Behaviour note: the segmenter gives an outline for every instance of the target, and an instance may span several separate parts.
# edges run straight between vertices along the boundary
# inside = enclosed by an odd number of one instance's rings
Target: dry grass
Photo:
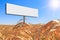
[[[60,25],[58,26],[55,25],[59,25],[58,24],[58,23],[52,21],[48,22],[48,23],[44,25],[43,23],[43,25],[39,24],[29,24],[23,23],[23,25],[22,27],[22,23],[18,23],[17,25],[0,25],[0,40],[60,40]],[[57,30],[52,31],[50,31],[54,29],[55,29]],[[54,26],[57,26],[55,28],[54,27]]]

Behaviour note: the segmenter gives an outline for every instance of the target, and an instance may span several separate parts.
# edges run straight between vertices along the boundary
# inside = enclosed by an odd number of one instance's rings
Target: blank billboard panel
[[[6,7],[7,14],[11,14],[18,15],[27,16],[38,17],[38,9],[37,9],[26,7],[13,4],[8,3],[7,2]]]

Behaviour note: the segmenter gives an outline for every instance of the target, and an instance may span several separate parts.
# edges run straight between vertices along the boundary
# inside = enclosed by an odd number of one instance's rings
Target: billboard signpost
[[[26,7],[13,4],[8,3],[7,2],[6,7],[7,14],[20,15],[24,16],[23,17],[23,22],[25,22],[25,16],[27,16],[38,17],[38,9],[37,9]]]

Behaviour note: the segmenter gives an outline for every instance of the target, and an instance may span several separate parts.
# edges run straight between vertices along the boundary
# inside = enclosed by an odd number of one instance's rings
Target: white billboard
[[[11,14],[18,15],[29,16],[38,17],[38,9],[37,9],[26,7],[13,4],[8,3],[7,2],[6,7],[7,14]]]

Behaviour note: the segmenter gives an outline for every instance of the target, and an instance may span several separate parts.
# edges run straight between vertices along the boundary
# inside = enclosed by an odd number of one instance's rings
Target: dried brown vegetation
[[[60,40],[60,21],[59,23],[57,19],[57,21],[53,20],[54,21],[51,21],[46,24],[30,24],[24,23],[22,22],[15,25],[0,25],[0,40]],[[22,24],[23,24],[23,25],[22,26]]]

